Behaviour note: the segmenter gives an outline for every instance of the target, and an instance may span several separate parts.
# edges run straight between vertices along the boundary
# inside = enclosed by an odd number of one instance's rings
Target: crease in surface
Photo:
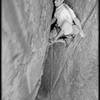
[[[77,35],[74,42],[70,44],[70,46],[67,48],[68,50],[65,53],[66,55],[64,56],[64,60],[61,62],[61,64],[63,67],[60,67],[60,70],[59,70],[58,77],[56,79],[54,83],[53,88],[52,88],[51,95],[53,93],[53,91],[55,89],[56,86],[58,81],[59,81],[62,72],[65,66],[64,66],[64,63],[74,53],[75,49],[76,49],[82,39],[81,39],[81,37],[78,36]],[[96,2],[94,6],[86,18],[85,21],[82,22],[82,28],[84,28],[85,24],[87,23],[88,20],[91,16],[97,4],[97,0],[96,0]],[[71,49],[72,49],[72,50]],[[70,51],[71,50],[71,51]]]

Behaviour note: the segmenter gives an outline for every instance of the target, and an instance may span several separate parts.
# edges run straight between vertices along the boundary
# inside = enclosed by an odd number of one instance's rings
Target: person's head
[[[61,5],[64,1],[65,0],[55,0],[55,6],[57,7]]]

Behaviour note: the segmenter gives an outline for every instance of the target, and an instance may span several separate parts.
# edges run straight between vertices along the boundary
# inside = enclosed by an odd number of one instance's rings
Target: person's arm
[[[73,10],[66,4],[65,5],[69,11],[73,20],[78,27],[79,27],[80,31],[80,35],[83,37],[85,37],[85,35],[82,29],[81,22],[80,21],[76,16]]]
[[[77,17],[76,17],[72,20],[74,21],[76,25],[78,25],[80,29],[82,29],[81,24],[81,23]]]
[[[55,23],[56,20],[58,20],[54,17],[51,21],[51,24]]]
[[[76,17],[73,19],[75,23],[80,29],[80,35],[83,37],[85,37],[85,35],[82,29],[81,23],[77,17]]]
[[[80,21],[76,16],[73,10],[67,5],[66,5],[70,13],[72,18],[76,25],[78,25],[81,30],[81,22]]]
[[[63,5],[67,8],[65,9],[68,9],[69,12],[72,18],[72,19],[76,18],[76,16],[73,10],[66,4]]]
[[[76,16],[73,10],[66,4],[65,3],[65,7],[68,9],[71,16],[76,25],[80,26],[78,27],[81,28],[81,24],[79,20]]]

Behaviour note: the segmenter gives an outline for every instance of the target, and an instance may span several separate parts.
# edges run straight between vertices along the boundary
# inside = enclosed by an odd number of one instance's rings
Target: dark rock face
[[[58,43],[59,44],[54,44],[53,46],[49,47],[48,54],[47,52],[47,57],[44,63],[44,73],[42,77],[42,83],[40,87],[39,94],[38,92],[39,98],[36,99],[39,100],[83,100],[97,100],[98,98],[97,92],[98,84],[98,78],[97,80],[98,72],[98,28],[98,6],[98,2],[95,0],[65,0],[65,3],[69,4],[73,9],[81,21],[83,28],[84,33],[85,31],[86,37],[83,39],[81,39],[80,36],[76,37],[74,43],[72,43],[69,47],[65,48],[62,44]]]

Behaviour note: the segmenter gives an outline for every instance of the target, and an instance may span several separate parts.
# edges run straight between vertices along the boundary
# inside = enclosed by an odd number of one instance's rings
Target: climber
[[[85,36],[82,29],[81,24],[79,20],[76,16],[72,9],[66,4],[65,5],[64,0],[55,0],[56,11],[55,12],[54,16],[57,20],[57,22],[58,26],[62,29],[61,30],[57,36],[55,38],[53,42],[65,42],[62,40],[58,40],[59,38],[60,37],[64,35],[64,36],[71,35],[77,35],[78,33],[82,36],[80,37],[84,37]]]

